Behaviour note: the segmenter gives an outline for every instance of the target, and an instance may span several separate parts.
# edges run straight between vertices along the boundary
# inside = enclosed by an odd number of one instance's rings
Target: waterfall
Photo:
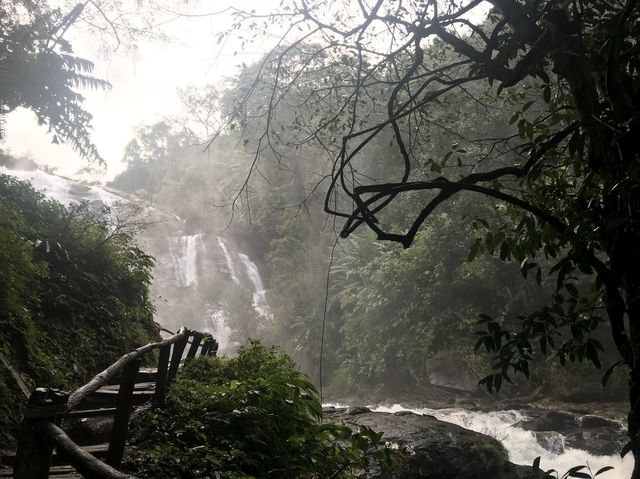
[[[247,276],[253,287],[252,300],[252,304],[255,311],[263,318],[268,318],[269,316],[268,306],[266,300],[266,293],[256,264],[250,260],[248,256],[240,253],[238,255],[245,268]]]
[[[175,273],[175,281],[179,287],[189,287],[198,283],[198,252],[202,243],[203,234],[190,235],[171,238],[171,244],[170,251]]]
[[[216,340],[219,346],[218,351],[220,353],[229,353],[233,349],[238,346],[238,342],[232,342],[231,339],[233,333],[233,329],[228,325],[229,321],[225,311],[222,309],[218,309],[212,308],[207,311],[208,317],[208,325],[206,329]]]
[[[252,306],[261,318],[269,318],[269,313],[268,306],[266,300],[266,292],[258,269],[255,263],[251,261],[247,255],[233,251],[222,237],[218,236],[217,240],[225,258],[227,267],[232,280],[236,285],[245,286],[252,292]],[[244,270],[244,274],[240,271]]]
[[[237,345],[232,339],[238,336],[231,311],[223,310],[229,305],[224,296],[226,292],[238,287],[252,293],[251,306],[260,318],[269,318],[266,294],[257,266],[248,256],[238,252],[235,243],[220,236],[200,234],[183,235],[184,220],[125,194],[99,186],[85,184],[39,170],[12,170],[0,165],[0,174],[12,175],[23,181],[30,181],[35,189],[42,191],[49,197],[67,205],[87,201],[92,204],[100,203],[113,208],[114,213],[119,215],[119,208],[136,207],[132,212],[139,216],[131,216],[129,210],[124,210],[124,221],[133,220],[146,227],[139,234],[144,250],[157,259],[151,292],[156,308],[158,320],[167,328],[176,329],[184,325],[194,329],[207,328],[215,335],[220,344],[221,351],[233,351]],[[255,324],[255,332],[259,330],[261,324]]]
[[[227,246],[225,240],[219,236],[217,236],[217,240],[219,245],[223,252],[226,261],[227,267],[231,276],[232,281],[237,285],[240,285],[240,281],[238,276],[238,272],[233,258],[229,251]]]
[[[125,197],[118,195],[99,186],[86,185],[70,179],[52,174],[39,170],[16,170],[10,169],[4,166],[0,166],[0,174],[5,174],[13,176],[22,181],[29,181],[36,190],[44,191],[47,196],[65,205],[68,205],[82,201],[96,202],[100,202],[106,205],[112,206],[118,202],[127,201]]]

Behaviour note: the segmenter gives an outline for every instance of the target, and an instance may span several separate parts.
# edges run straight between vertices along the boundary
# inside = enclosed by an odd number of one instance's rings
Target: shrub
[[[322,411],[315,388],[304,375],[297,371],[291,359],[277,349],[265,347],[255,340],[240,348],[236,358],[200,357],[189,362],[171,388],[164,408],[151,411],[135,432],[134,439],[139,451],[129,465],[140,477],[159,478],[306,478],[319,477],[348,477],[354,471],[369,467],[370,458],[374,458],[385,466],[391,464],[392,455],[388,449],[380,447],[381,435],[367,429],[353,435],[347,427],[320,423]]]

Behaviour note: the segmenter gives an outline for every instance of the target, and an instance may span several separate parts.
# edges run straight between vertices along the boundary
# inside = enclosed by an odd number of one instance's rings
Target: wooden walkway
[[[134,479],[134,477],[118,471],[123,456],[132,411],[144,404],[160,406],[164,403],[167,388],[175,378],[183,358],[192,358],[198,355],[216,355],[218,344],[210,335],[192,331],[182,328],[178,333],[163,341],[148,344],[125,355],[73,393],[69,394],[55,389],[37,388],[30,396],[19,435],[17,451],[0,458],[0,478],[31,479],[68,479],[85,477],[91,479]],[[160,350],[157,368],[141,368],[142,357],[154,350]]]

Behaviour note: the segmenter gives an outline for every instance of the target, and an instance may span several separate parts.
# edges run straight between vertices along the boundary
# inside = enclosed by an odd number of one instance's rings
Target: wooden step
[[[49,473],[49,478],[62,479],[81,479],[84,477],[79,473],[72,466],[66,465],[61,466],[54,466],[50,468]],[[13,478],[13,468],[0,468],[0,478],[6,479]]]
[[[81,446],[82,449],[98,458],[105,458],[110,444],[107,443],[93,445]],[[4,471],[5,469],[12,470],[12,467],[15,461],[15,451],[12,451],[5,454],[2,458],[2,466],[5,466],[0,471]],[[64,459],[57,455],[55,448],[52,454],[51,464],[58,466],[63,467]],[[8,476],[0,476],[0,478]]]
[[[79,410],[74,410],[67,413],[65,417],[74,418],[84,418],[100,416],[113,416],[116,410],[115,406],[110,408],[102,408]]]
[[[155,382],[157,377],[157,368],[153,367],[154,368],[148,367],[141,367],[138,372],[136,376],[136,382]],[[121,380],[121,375],[117,375],[108,383],[111,385],[119,384]]]
[[[119,389],[119,385],[103,386],[88,397],[78,406],[86,410],[110,408],[115,407]],[[137,406],[141,405],[150,400],[153,396],[155,389],[155,383],[140,383],[135,386],[132,399],[132,405]]]
[[[134,392],[137,391],[149,391],[153,392],[155,389],[155,382],[140,382],[135,384],[134,388]],[[100,388],[95,392],[107,392],[111,393],[115,392],[117,395],[120,385],[118,384],[114,385],[108,385]]]

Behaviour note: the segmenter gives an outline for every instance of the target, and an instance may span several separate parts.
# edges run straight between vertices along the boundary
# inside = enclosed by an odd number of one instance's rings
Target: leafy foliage
[[[103,212],[88,204],[75,205],[67,209],[59,203],[47,199],[28,184],[6,175],[0,175],[0,326],[1,352],[32,385],[68,388],[87,379],[108,365],[123,353],[158,337],[148,291],[153,260],[138,248],[129,232],[113,229]],[[8,409],[22,403],[24,398],[9,399],[3,396],[2,402]],[[13,379],[7,377],[5,385],[11,390],[15,388]],[[16,417],[7,413],[3,418],[14,422]]]
[[[370,461],[375,460],[385,467],[391,467],[393,455],[387,448],[381,446],[381,435],[365,428],[357,434],[342,426],[319,423],[322,413],[315,388],[304,375],[296,371],[294,363],[277,349],[265,347],[256,341],[251,341],[239,350],[236,358],[199,357],[189,363],[170,389],[165,408],[149,412],[136,434],[136,445],[141,450],[131,465],[141,477],[165,478],[185,477],[260,478],[346,477],[369,466]]]
[[[80,88],[103,89],[111,88],[109,82],[92,76],[93,64],[89,61],[74,55],[70,44],[64,37],[67,30],[77,19],[86,4],[79,3],[65,15],[60,9],[52,8],[43,0],[32,1],[2,2],[0,9],[0,39],[0,117],[19,107],[30,109],[35,113],[39,123],[48,126],[53,143],[67,143],[85,159],[103,161],[90,137],[92,115],[83,108],[83,98],[76,90]]]

